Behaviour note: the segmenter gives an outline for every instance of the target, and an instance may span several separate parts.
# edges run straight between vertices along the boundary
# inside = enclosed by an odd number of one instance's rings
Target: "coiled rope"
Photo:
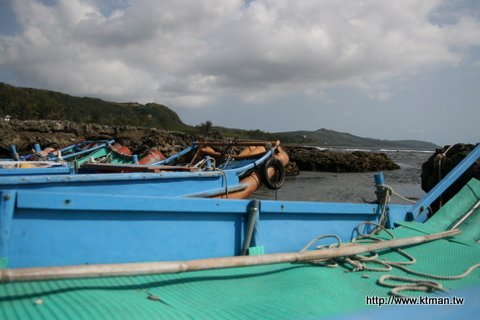
[[[378,253],[372,252],[370,256],[356,255],[332,259],[316,260],[308,261],[312,264],[321,264],[325,266],[335,268],[340,265],[344,266],[347,270],[353,272],[362,271],[387,272],[396,268],[413,275],[426,278],[440,280],[456,280],[466,277],[476,269],[480,267],[480,263],[474,264],[461,274],[455,275],[437,275],[415,271],[408,268],[405,266],[415,264],[417,261],[415,257],[403,250],[398,248],[391,249],[408,259],[407,261],[390,261],[380,260]],[[400,291],[419,291],[423,292],[446,291],[442,284],[436,281],[421,279],[417,279],[392,275],[382,275],[377,282],[379,285],[391,288],[388,294],[401,297]],[[317,246],[316,249],[330,248],[350,245],[354,243],[369,241],[379,242],[386,240],[371,235],[380,230],[384,230],[392,239],[396,238],[393,234],[383,226],[373,222],[366,221],[359,224],[356,228],[358,235],[351,243],[342,243],[339,237],[335,235],[324,235],[314,238],[310,241],[299,252],[305,251],[320,239],[329,238],[335,238],[337,243],[327,245]],[[365,234],[360,231],[360,227],[368,224],[376,227],[371,233]],[[374,264],[382,266],[380,267],[372,267],[367,264]],[[391,283],[392,280],[397,283]]]

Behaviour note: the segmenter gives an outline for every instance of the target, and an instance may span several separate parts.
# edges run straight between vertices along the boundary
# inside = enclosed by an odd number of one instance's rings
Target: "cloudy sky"
[[[14,85],[54,90],[74,95],[97,97],[112,101],[157,102],[168,106],[177,112],[186,123],[194,125],[210,119],[214,125],[271,131],[313,130],[326,128],[366,137],[386,139],[416,139],[430,141],[440,145],[461,142],[480,143],[480,1],[474,0],[206,0],[0,0],[0,81]]]

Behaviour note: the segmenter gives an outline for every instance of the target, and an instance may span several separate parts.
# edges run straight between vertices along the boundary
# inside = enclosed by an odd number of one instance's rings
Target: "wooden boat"
[[[88,162],[96,162],[120,164],[147,164],[160,161],[165,158],[161,152],[155,148],[148,150],[143,154],[139,155],[132,154],[129,148],[116,143],[112,140],[102,140],[100,141],[83,141],[77,144],[64,148],[56,150],[52,148],[45,148],[42,151],[38,145],[34,148],[40,151],[24,156],[19,156],[16,152],[15,146],[11,147],[13,157],[20,160],[15,160],[7,159],[0,161],[0,176],[17,176],[42,175],[75,174],[81,165]],[[45,159],[39,161],[34,159]]]
[[[71,175],[51,174],[31,176],[10,176],[3,178],[0,182],[0,189],[39,189],[43,191],[55,191],[71,193],[101,193],[107,188],[111,193],[128,195],[141,193],[147,196],[179,196],[202,197],[244,198],[254,192],[263,182],[273,188],[279,188],[284,180],[283,164],[288,163],[288,156],[280,147],[278,142],[272,145],[264,142],[247,142],[253,145],[235,157],[229,155],[226,160],[216,165],[215,154],[204,155],[202,149],[203,144],[194,144],[189,148],[168,158],[150,165],[132,164],[125,164],[83,163],[80,168],[80,174]],[[175,165],[189,154],[193,157],[188,164],[183,166]],[[248,146],[242,142],[237,145]]]
[[[134,164],[102,163],[84,163],[81,167],[84,172],[111,173],[154,172],[181,172],[198,173],[203,172],[227,174],[232,173],[238,178],[226,182],[227,191],[221,192],[214,192],[204,193],[209,197],[223,197],[233,199],[240,199],[248,197],[263,184],[272,189],[279,189],[285,180],[284,166],[288,165],[288,155],[281,149],[278,141],[272,143],[255,141],[239,141],[235,142],[195,142],[189,147],[175,154],[170,157],[148,165]],[[226,151],[233,147],[239,147],[243,148],[237,155]],[[223,147],[223,152],[216,151],[212,147]]]
[[[260,316],[264,319],[322,318],[375,309],[386,304],[422,304],[420,300],[399,300],[395,292],[410,293],[421,290],[422,297],[438,298],[430,301],[444,301],[434,294],[443,288],[455,290],[446,298],[463,297],[462,307],[444,307],[457,313],[466,310],[478,311],[478,290],[469,293],[461,290],[480,287],[479,207],[480,199],[480,181],[474,179],[437,213],[425,222],[429,205],[464,172],[466,166],[480,158],[480,145],[432,191],[414,205],[336,203],[170,198],[134,193],[118,196],[105,189],[97,194],[73,193],[49,190],[12,188],[0,189],[0,255],[6,268],[0,271],[0,280],[4,282],[21,282],[0,284],[0,317],[30,319],[71,318],[79,314],[86,318],[104,319],[156,318],[160,319],[185,318],[251,319]],[[364,221],[377,222],[382,220],[393,229],[370,235],[375,239],[367,243],[351,242],[339,247],[335,241],[332,248],[323,248],[332,241],[317,241],[320,235],[336,234],[344,243],[356,236],[357,224]],[[413,282],[391,285],[383,275],[413,278],[405,269],[416,272]],[[379,258],[357,256],[372,250],[379,251]],[[385,188],[382,174],[375,176],[378,190]],[[378,261],[376,267],[366,268],[367,261]],[[330,259],[337,259],[338,267],[334,268]],[[303,250],[320,244],[322,248]],[[388,271],[387,265],[394,268],[395,272]],[[409,308],[403,306],[398,315]],[[436,275],[442,279],[431,280]]]
[[[89,154],[97,150],[112,144],[115,140],[86,140],[61,148],[56,149],[49,147],[42,149],[39,144],[34,144],[34,152],[29,154],[23,155],[18,154],[14,145],[10,146],[13,160],[28,161],[70,161],[83,155]]]
[[[43,175],[50,174],[48,175],[65,174],[74,174],[74,168],[66,163],[47,161],[0,161],[0,176],[22,176]]]
[[[79,142],[63,148],[55,149],[49,147],[42,149],[39,144],[34,144],[34,152],[26,155],[18,155],[15,145],[11,146],[12,159],[19,161],[35,161],[66,162],[75,163],[75,166],[80,166],[86,162],[131,163],[148,164],[166,159],[161,152],[155,148],[148,150],[142,155],[134,155],[129,148],[121,145],[113,140],[88,140]]]
[[[86,163],[91,163],[95,164],[99,163],[118,164],[135,164],[146,165],[163,160],[165,157],[158,149],[152,148],[140,155],[132,154],[130,149],[117,143],[113,143],[103,147],[91,153],[76,159],[75,158],[74,165],[76,168],[80,168]]]

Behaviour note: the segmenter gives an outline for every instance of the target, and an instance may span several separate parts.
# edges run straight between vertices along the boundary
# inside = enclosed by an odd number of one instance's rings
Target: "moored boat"
[[[288,163],[288,156],[280,147],[278,141],[272,144],[267,142],[237,142],[233,144],[224,142],[223,146],[231,147],[236,145],[246,148],[238,154],[225,153],[220,157],[208,149],[204,143],[195,143],[190,147],[170,157],[149,165],[133,164],[96,163],[83,162],[80,166],[80,174],[71,175],[53,174],[49,172],[44,175],[28,176],[8,176],[0,181],[0,189],[33,189],[45,191],[54,191],[70,193],[100,193],[107,188],[112,194],[139,194],[164,197],[173,196],[208,197],[243,198],[247,197],[252,193],[263,183],[274,189],[282,186],[285,176],[284,165]],[[188,163],[181,165],[187,156]],[[157,158],[148,156],[151,160]]]
[[[57,174],[74,174],[74,168],[66,163],[59,162],[45,161],[12,161],[0,161],[0,176],[29,176],[34,175]]]
[[[102,140],[98,141],[83,141],[74,145],[56,150],[52,148],[46,148],[42,150],[38,145],[34,146],[37,152],[22,156],[17,155],[15,146],[11,146],[12,154],[13,159],[5,159],[0,162],[0,176],[18,176],[41,175],[52,175],[73,174],[77,173],[78,169],[83,163],[90,162],[95,162],[121,164],[147,164],[165,159],[162,153],[157,149],[153,148],[140,155],[133,155],[129,148],[116,143],[112,140]]]
[[[75,159],[73,163],[76,168],[80,168],[86,163],[92,163],[94,164],[98,163],[121,164],[140,164],[144,165],[149,164],[163,160],[165,157],[158,149],[152,148],[139,155],[133,154],[129,148],[116,143],[112,143],[84,156]]]
[[[71,161],[78,157],[88,154],[112,144],[115,140],[84,140],[77,143],[61,148],[53,148],[49,147],[42,149],[39,144],[35,144],[33,152],[28,154],[22,155],[18,154],[15,146],[13,144],[11,147],[12,158],[15,160],[24,161]]]
[[[0,315],[4,318],[38,319],[83,317],[97,319],[170,318],[267,319],[322,318],[369,310],[389,304],[436,304],[442,312],[462,313],[464,309],[478,311],[475,294],[463,294],[465,289],[480,288],[479,224],[480,181],[474,179],[441,209],[427,220],[427,211],[437,192],[461,176],[467,163],[479,159],[480,146],[443,180],[436,191],[428,194],[414,205],[333,203],[240,200],[165,198],[156,196],[132,195],[114,196],[107,189],[97,194],[75,194],[27,189],[9,189],[0,191],[0,253],[6,268],[0,271],[1,281],[8,282],[0,286]],[[384,227],[366,237],[359,234],[357,225],[365,221],[372,223],[384,221]],[[334,241],[327,241],[318,236],[333,234],[339,237]],[[399,298],[407,294],[421,298],[407,301]],[[375,179],[379,190],[384,187],[380,174]],[[375,249],[380,256],[360,256]],[[454,290],[446,294],[436,295],[446,289]]]

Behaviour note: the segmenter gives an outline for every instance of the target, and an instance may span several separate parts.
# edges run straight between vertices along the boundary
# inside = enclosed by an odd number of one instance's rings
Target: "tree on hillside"
[[[200,133],[201,133],[205,136],[209,136],[208,135],[210,132],[213,125],[212,121],[208,120],[204,122],[203,122],[198,126]]]

